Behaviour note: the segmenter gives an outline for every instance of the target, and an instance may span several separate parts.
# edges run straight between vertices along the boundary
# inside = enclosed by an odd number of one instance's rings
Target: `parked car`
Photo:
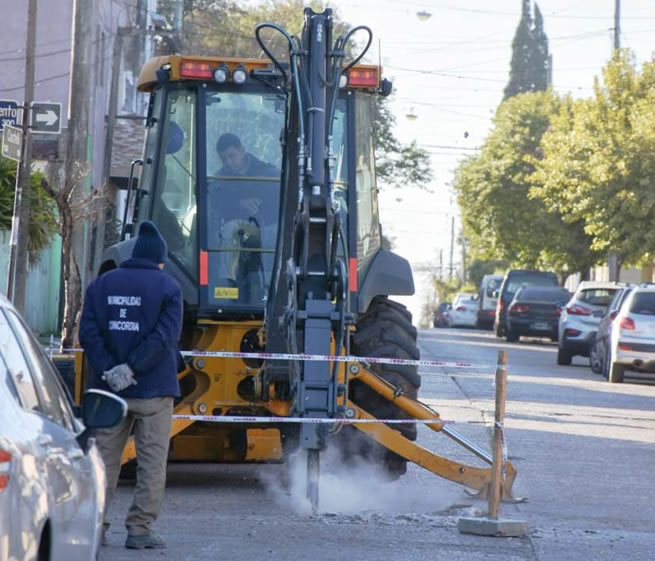
[[[582,281],[578,286],[573,296],[562,311],[559,320],[557,365],[571,365],[572,357],[577,355],[588,356],[602,317],[616,292],[622,285],[613,282],[607,283],[588,281]]]
[[[126,402],[115,395],[99,390],[90,390],[84,394],[81,411],[82,419],[76,417],[70,399],[53,365],[16,311],[6,299],[0,296],[0,559],[21,559],[90,561],[96,559],[102,528],[105,493],[105,474],[102,460],[93,440],[89,438],[89,429],[115,426],[127,412]]]
[[[558,278],[556,274],[552,272],[533,270],[523,270],[515,269],[507,272],[500,287],[498,298],[494,323],[494,331],[497,337],[501,337],[505,334],[507,325],[507,317],[506,310],[517,292],[521,287],[530,285],[545,286],[559,286]]]
[[[557,286],[525,286],[518,290],[507,311],[507,324],[506,339],[510,342],[517,341],[520,336],[527,336],[548,337],[555,341],[557,340],[557,330],[559,315],[562,308],[570,298],[570,293],[564,288]]]
[[[451,307],[451,302],[441,302],[437,308],[434,313],[433,325],[435,328],[447,326],[447,313]]]
[[[482,280],[480,285],[478,294],[477,327],[481,329],[492,329],[496,313],[496,309],[499,290],[503,279],[503,275],[485,275]]]
[[[477,295],[470,293],[458,293],[453,300],[451,308],[446,314],[448,327],[475,327],[477,319],[476,315],[477,311]]]
[[[634,287],[630,285],[627,285],[618,289],[614,294],[612,300],[600,320],[589,354],[589,359],[591,370],[596,374],[604,374],[607,379],[607,369],[606,359],[608,352],[609,339],[611,334],[612,323],[618,314],[621,307],[627,296]]]
[[[612,324],[609,341],[607,361],[607,375],[610,383],[619,383],[623,382],[625,370],[630,370],[650,372],[655,372],[655,285],[642,285],[634,288],[626,298]]]

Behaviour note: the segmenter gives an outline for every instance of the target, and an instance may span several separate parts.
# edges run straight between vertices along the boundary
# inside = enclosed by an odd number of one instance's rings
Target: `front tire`
[[[623,383],[624,379],[625,366],[615,362],[611,362],[609,370],[609,376],[608,381],[611,383]]]
[[[417,332],[411,323],[412,315],[404,306],[385,297],[376,297],[371,303],[368,310],[357,322],[357,329],[352,339],[352,354],[358,356],[397,358],[417,360],[421,357],[416,344]],[[407,460],[385,448],[354,427],[347,426],[342,429],[338,443],[345,461],[355,461],[359,458],[380,465],[389,479],[396,479],[405,473],[407,468]],[[349,385],[349,398],[377,419],[411,419],[413,418],[363,383],[355,379]],[[411,366],[380,364],[370,364],[370,370],[401,390],[404,395],[413,399],[417,398],[421,381],[417,366]],[[415,423],[389,425],[411,441],[416,441],[417,431]]]
[[[511,329],[508,329],[506,336],[506,340],[509,342],[517,342],[519,339],[519,334],[515,331]]]
[[[590,367],[593,373],[598,374],[603,374],[603,358],[597,345],[594,341],[590,348],[589,355],[589,361]]]
[[[558,347],[557,360],[557,364],[564,366],[570,366],[572,361],[572,354],[567,350]]]

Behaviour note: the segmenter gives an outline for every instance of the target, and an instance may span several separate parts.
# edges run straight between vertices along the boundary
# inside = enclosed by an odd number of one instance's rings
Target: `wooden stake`
[[[495,381],[496,392],[495,399],[495,417],[493,441],[493,458],[491,482],[491,486],[488,503],[488,508],[489,518],[496,520],[498,517],[498,513],[501,494],[501,485],[504,462],[503,451],[504,442],[503,427],[505,412],[506,391],[507,377],[507,354],[505,350],[499,350]]]

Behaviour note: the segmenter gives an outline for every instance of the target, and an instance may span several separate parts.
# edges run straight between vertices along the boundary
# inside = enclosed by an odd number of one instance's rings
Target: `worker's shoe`
[[[152,532],[148,534],[142,535],[128,535],[124,546],[129,549],[162,549],[167,547],[162,537]]]

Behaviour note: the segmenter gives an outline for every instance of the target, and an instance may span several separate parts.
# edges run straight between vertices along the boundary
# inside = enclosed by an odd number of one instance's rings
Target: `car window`
[[[630,312],[635,314],[648,315],[655,315],[655,292],[638,292],[634,294],[630,307]]]
[[[486,291],[486,295],[490,298],[494,296],[494,292],[497,291],[500,285],[501,279],[490,279],[487,284]]]
[[[578,300],[585,303],[596,306],[601,306],[605,307],[609,305],[617,289],[603,288],[591,288],[581,290],[577,297]]]
[[[10,325],[4,313],[0,310],[0,352],[13,380],[20,397],[20,401],[24,408],[37,412],[41,412],[41,406],[33,379],[29,371],[29,367],[15,334]]]
[[[504,295],[505,299],[510,298],[522,287],[531,285],[546,286],[558,286],[558,282],[556,277],[548,274],[530,273],[523,273],[519,274],[514,274],[508,277],[504,290],[505,294]]]
[[[561,288],[555,289],[547,287],[526,287],[521,289],[515,298],[525,300],[555,302],[569,299],[570,296],[567,290]]]
[[[57,376],[52,365],[44,354],[41,348],[21,318],[12,310],[6,310],[11,323],[22,343],[27,358],[31,366],[31,371],[36,384],[41,402],[41,412],[51,420],[73,431],[73,420],[69,410],[66,395],[58,383]]]

